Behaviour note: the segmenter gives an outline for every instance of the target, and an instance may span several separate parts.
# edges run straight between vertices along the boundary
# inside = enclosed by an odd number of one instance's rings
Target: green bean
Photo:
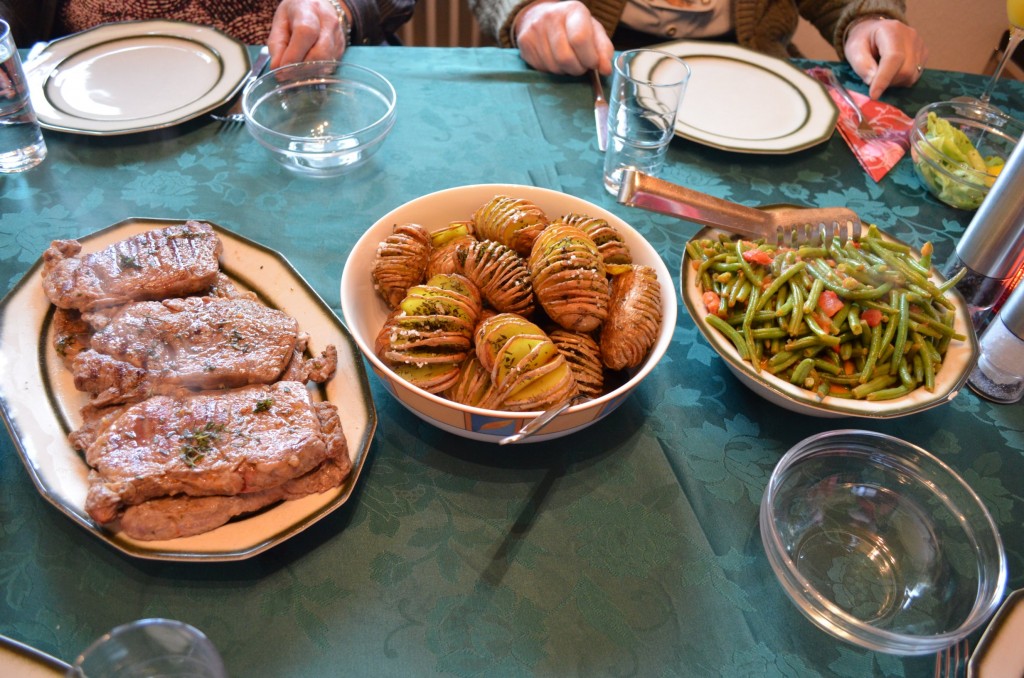
[[[944,294],[950,289],[956,286],[965,275],[967,271],[966,267],[959,270],[956,274],[937,287]]]
[[[905,358],[900,360],[898,368],[898,375],[902,384],[910,388],[916,387],[917,382],[913,377],[913,375],[906,359]]]
[[[747,359],[749,355],[747,347],[742,335],[730,325],[714,314],[710,314],[705,317],[706,322],[727,337],[735,346],[739,354],[742,359]]]
[[[749,301],[747,305],[747,313],[742,326],[742,330],[751,358],[751,362],[754,367],[755,371],[760,371],[759,361],[760,355],[758,348],[759,344],[755,340],[752,334],[752,328],[756,311],[758,305],[760,292],[760,287],[757,286],[752,289]]]
[[[805,315],[813,313],[819,298],[825,286],[824,281],[820,278],[816,278],[812,284],[811,288],[803,304],[803,311]]]
[[[819,337],[813,334],[786,343],[783,350],[792,351],[798,351],[823,345]]]
[[[881,349],[882,339],[883,332],[878,328],[874,328],[871,334],[869,350],[865,360],[864,366],[861,371],[859,381],[866,382],[874,367]]]
[[[787,359],[775,365],[769,364],[765,369],[772,374],[778,374],[784,371],[801,359],[798,354],[787,353],[783,353],[788,356]]]
[[[893,351],[890,370],[890,374],[897,374],[898,369],[904,353],[908,328],[908,319],[909,313],[906,293],[898,293],[898,311],[895,322],[896,326],[895,339],[893,346]]]
[[[802,246],[797,249],[797,256],[803,259],[814,258],[823,258],[829,256],[830,252],[823,247]]]
[[[924,378],[923,358],[920,351],[914,355],[912,362],[912,375],[915,383],[919,383],[923,382]]]
[[[930,392],[934,391],[935,365],[933,361],[933,357],[930,353],[931,349],[931,345],[923,340],[918,333],[915,333],[915,342],[921,343],[922,349],[923,385]]]
[[[803,326],[802,320],[803,318],[803,288],[795,283],[791,283],[791,293],[794,303],[792,315],[788,326],[788,330],[791,335],[797,335],[799,328]]]
[[[731,308],[736,305],[740,290],[741,290],[744,285],[749,286],[750,282],[743,276],[737,276],[728,289],[727,306]]]
[[[852,390],[855,396],[859,398],[864,398],[871,393],[886,388],[897,381],[897,377],[890,375],[882,375],[859,385],[854,387]]]
[[[781,339],[789,335],[785,328],[779,327],[766,327],[762,328],[754,328],[750,331],[756,340],[762,340]]]
[[[796,385],[806,387],[805,383],[809,376],[811,370],[814,366],[814,359],[808,358],[801,361],[797,367],[793,371],[790,378],[790,382]]]
[[[865,397],[867,401],[875,401],[893,399],[907,395],[911,390],[906,384],[902,384],[889,388],[883,388],[866,394]]]
[[[814,365],[816,369],[832,374],[837,375],[841,373],[841,367],[834,363],[820,359],[814,359]]]
[[[812,315],[805,315],[804,318],[805,323],[814,335],[816,335],[821,343],[831,346],[837,346],[840,342],[838,337],[830,334],[822,328],[820,326],[815,320]]]
[[[743,270],[744,274],[752,284],[756,284],[759,288],[761,285],[763,280],[763,276],[758,275],[748,261],[742,257],[744,251],[743,246],[744,241],[740,240],[737,240],[735,246],[735,253]]]
[[[793,265],[776,277],[762,295],[759,304],[759,308],[764,306],[768,299],[770,299],[785,285],[787,285],[788,281],[806,268],[806,262],[802,261]]]
[[[860,305],[855,303],[850,303],[845,306],[849,309],[847,317],[847,322],[851,332],[855,335],[859,335],[862,333],[863,329],[860,318]]]

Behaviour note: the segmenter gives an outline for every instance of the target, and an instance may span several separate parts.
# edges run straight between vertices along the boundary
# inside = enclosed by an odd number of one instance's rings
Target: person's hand
[[[286,64],[317,60],[338,60],[347,46],[335,6],[328,0],[282,0],[275,11],[268,39],[268,48],[271,56],[270,69]]]
[[[529,5],[520,11],[516,17],[514,29],[521,57],[532,67],[538,70],[557,74],[580,75],[591,69],[596,69],[604,75],[610,74],[614,48],[611,41],[598,21],[592,17],[587,7],[577,0],[569,0],[562,2],[552,2],[544,1]]]
[[[899,21],[884,19],[868,19],[857,23],[849,30],[844,46],[845,57],[852,68],[869,87],[869,97],[877,100],[888,86],[910,86],[919,79],[928,56],[928,51],[919,33],[911,27]]]

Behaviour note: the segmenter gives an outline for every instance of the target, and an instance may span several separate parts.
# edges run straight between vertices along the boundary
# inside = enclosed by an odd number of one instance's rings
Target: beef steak
[[[338,459],[347,454],[347,443],[333,404],[313,402],[303,382],[278,382],[271,385],[254,385],[226,391],[174,396],[156,396],[126,408],[108,420],[106,429],[99,433],[84,452],[91,469],[85,507],[90,516],[100,524],[116,520],[125,507],[160,497],[231,495],[267,490],[306,474],[330,458]]]
[[[86,311],[138,300],[147,300],[186,295],[208,288],[218,280],[219,257],[224,247],[210,225],[195,221],[189,221],[183,224],[152,230],[115,243],[95,253],[81,255],[82,245],[74,240],[58,240],[53,242],[43,255],[42,282],[45,295],[56,307]]]

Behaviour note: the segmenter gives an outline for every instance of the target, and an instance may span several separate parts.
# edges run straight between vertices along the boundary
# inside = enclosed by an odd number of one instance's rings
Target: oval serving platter
[[[88,399],[74,387],[73,380],[53,346],[53,308],[40,285],[41,258],[0,304],[0,410],[21,458],[39,493],[78,525],[120,551],[144,559],[174,561],[228,561],[249,558],[287,540],[343,505],[350,497],[369,451],[377,420],[368,380],[356,343],[339,319],[282,255],[208,221],[223,243],[221,270],[239,287],[256,292],[263,303],[290,314],[310,337],[308,351],[317,355],[329,343],[338,349],[338,368],[333,378],[311,391],[315,400],[327,400],[338,407],[353,464],[352,472],[339,488],[276,505],[203,534],[164,541],[138,541],[97,525],[84,510],[88,468],[81,454],[71,447],[66,436],[81,424],[79,411]],[[142,232],[181,223],[185,220],[131,218],[79,239],[85,253]]]

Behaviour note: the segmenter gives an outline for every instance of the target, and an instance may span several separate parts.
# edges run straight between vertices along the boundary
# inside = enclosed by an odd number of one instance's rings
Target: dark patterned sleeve
[[[416,0],[344,0],[351,13],[353,25],[351,43],[355,45],[376,45],[395,41],[395,35],[399,27],[411,18]]]

